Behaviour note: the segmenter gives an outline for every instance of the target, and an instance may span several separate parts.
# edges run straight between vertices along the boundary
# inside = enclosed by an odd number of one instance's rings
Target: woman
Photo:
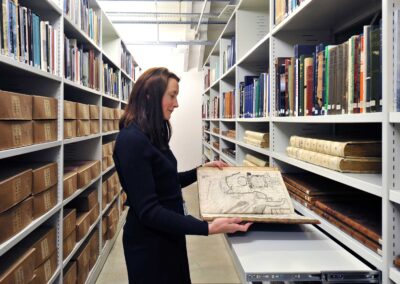
[[[196,169],[181,173],[177,173],[177,162],[168,145],[171,134],[171,128],[169,120],[174,109],[178,107],[179,78],[165,68],[152,68],[143,73],[134,85],[128,104],[120,122],[121,130],[117,138],[113,156],[122,187],[126,191],[130,208],[124,228],[123,239],[124,251],[130,284],[151,284],[155,283],[172,284],[186,284],[191,283],[188,264],[185,235],[206,235],[220,233],[230,233],[238,231],[247,231],[250,224],[240,224],[241,220],[237,218],[224,218],[218,219],[209,224],[184,214],[181,189],[196,181]],[[204,166],[223,167],[225,163],[219,161],[209,163]]]

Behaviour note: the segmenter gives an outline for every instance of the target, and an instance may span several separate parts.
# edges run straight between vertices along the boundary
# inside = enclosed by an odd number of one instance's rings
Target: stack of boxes
[[[103,181],[102,188],[102,210],[104,210],[106,206],[106,204],[109,204],[118,193],[119,195],[120,189],[121,191],[121,186],[119,181],[117,172],[112,173],[107,179]]]
[[[104,132],[115,131],[119,130],[119,120],[123,113],[123,110],[115,108],[102,107],[102,131]]]
[[[0,283],[47,283],[58,268],[56,240],[56,228],[43,225],[37,229],[11,250],[1,257],[0,266]]]
[[[12,164],[8,169],[2,169],[0,181],[0,244],[18,233],[28,225],[35,219],[47,212],[57,204],[57,163],[37,163],[26,166],[16,165]]]
[[[115,145],[115,141],[113,141],[102,145],[102,171],[104,171],[108,168],[114,165],[113,156],[112,158],[113,152],[113,150]]]
[[[103,240],[111,240],[115,235],[117,229],[119,218],[118,207],[117,202],[114,202],[106,213],[103,217],[102,222],[102,228]]]
[[[64,210],[63,223],[63,260],[65,260],[70,254],[73,250],[75,246],[76,242],[76,209],[74,208],[65,208]]]
[[[47,97],[26,95],[12,92],[0,91],[0,120],[0,150],[3,150],[12,148],[53,141],[57,140],[57,112],[58,106],[57,99]]]
[[[64,139],[85,136],[92,134],[96,134],[100,132],[99,126],[100,110],[98,106],[79,103],[68,101],[64,101]]]

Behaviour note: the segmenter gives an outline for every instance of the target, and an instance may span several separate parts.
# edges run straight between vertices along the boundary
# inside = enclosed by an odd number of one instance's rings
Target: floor
[[[187,236],[187,244],[190,268],[191,278],[193,284],[237,284],[241,283],[239,279],[230,256],[224,243],[223,236],[219,235],[213,235],[208,237],[196,236]],[[120,233],[114,246],[97,280],[96,284],[107,284],[111,283],[116,284],[128,283],[127,274],[124,260],[122,244],[122,234]],[[189,213],[194,216],[198,216],[197,184],[196,183],[184,189],[184,197]]]

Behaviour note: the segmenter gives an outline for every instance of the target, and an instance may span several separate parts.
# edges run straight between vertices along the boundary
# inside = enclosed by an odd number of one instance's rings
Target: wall
[[[178,97],[179,106],[172,115],[171,121],[173,133],[170,143],[171,148],[175,155],[178,161],[178,169],[181,171],[190,169],[201,164],[201,150],[202,144],[201,129],[202,125],[201,118],[201,94],[203,90],[203,75],[196,67],[192,67],[188,72],[184,72],[184,66],[188,64],[185,61],[185,54],[187,48],[181,48],[162,46],[131,46],[130,49],[132,53],[138,61],[143,70],[155,66],[162,66],[166,67],[175,73],[180,77],[180,89]],[[196,48],[190,52],[189,62],[198,62],[199,58],[199,53]],[[193,63],[188,66],[193,66]]]

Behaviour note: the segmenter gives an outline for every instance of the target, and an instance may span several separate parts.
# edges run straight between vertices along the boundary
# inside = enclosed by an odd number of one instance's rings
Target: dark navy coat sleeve
[[[187,234],[200,235],[208,235],[208,224],[189,215],[187,216],[183,215],[181,211],[182,201],[179,184],[184,184],[195,181],[196,170],[193,170],[186,174],[178,175],[175,167],[170,166],[168,159],[165,159],[159,150],[153,146],[145,135],[137,130],[127,129],[123,129],[118,136],[114,153],[114,159],[121,183],[127,194],[130,207],[136,217],[143,226],[169,234],[176,234],[183,235]]]
[[[197,168],[194,168],[194,169],[187,171],[178,173],[179,177],[180,184],[182,188],[186,187],[193,183],[197,181]]]

